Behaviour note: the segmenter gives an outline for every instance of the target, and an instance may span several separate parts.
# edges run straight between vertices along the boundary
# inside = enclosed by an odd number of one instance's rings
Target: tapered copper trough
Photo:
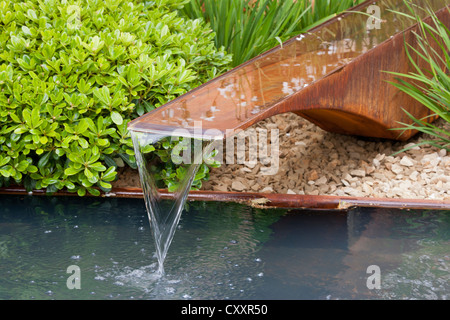
[[[353,135],[402,140],[407,140],[417,132],[409,131],[399,136],[399,132],[390,129],[399,127],[399,122],[411,123],[403,108],[418,119],[429,115],[428,109],[387,82],[393,80],[392,76],[384,71],[407,73],[413,71],[405,52],[405,41],[414,47],[418,46],[413,33],[418,27],[411,20],[394,12],[409,12],[402,0],[370,0],[316,27],[306,34],[300,35],[214,79],[178,98],[129,123],[129,129],[134,131],[195,136],[200,134],[202,138],[225,138],[239,129],[245,129],[257,122],[277,114],[293,112],[314,123],[326,131]],[[200,191],[191,191],[187,200],[243,202],[250,205],[292,208],[345,209],[353,206],[416,209],[450,209],[450,200],[390,199],[255,193]],[[448,0],[420,0],[413,2],[420,7],[430,6],[440,20],[450,27],[450,17]],[[142,198],[144,193],[138,188],[121,188],[102,195],[111,197]],[[0,189],[2,194],[28,194],[24,188],[14,187]],[[161,197],[171,198],[172,194],[160,189]],[[37,190],[30,193],[34,195],[45,195],[45,190]],[[58,195],[72,195],[60,191]],[[378,11],[381,21],[376,21]]]

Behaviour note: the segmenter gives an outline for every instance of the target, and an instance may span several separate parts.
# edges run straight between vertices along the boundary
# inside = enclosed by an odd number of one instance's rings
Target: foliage
[[[344,0],[340,1],[330,0],[300,0],[296,1],[264,0],[192,0],[180,11],[183,15],[192,18],[203,18],[210,24],[216,35],[215,42],[217,47],[224,46],[228,53],[233,53],[233,67],[238,65],[272,48],[288,39],[305,31],[327,20],[350,7],[362,2],[362,0]]]
[[[129,121],[169,101],[214,77],[227,68],[231,58],[222,50],[217,50],[213,43],[214,34],[199,20],[182,19],[176,12],[185,1],[175,0],[135,1],[89,0],[76,1],[58,0],[3,0],[0,4],[0,186],[14,182],[23,184],[28,190],[46,188],[48,193],[66,188],[82,196],[88,192],[97,196],[100,192],[95,186],[105,191],[110,190],[112,181],[116,178],[116,168],[124,162],[135,168],[134,150],[127,127]]]
[[[403,13],[404,15],[416,20],[420,29],[415,35],[417,40],[418,48],[417,49],[406,43],[407,52],[410,62],[413,66],[415,71],[407,74],[391,73],[397,76],[397,82],[390,82],[395,86],[421,103],[431,111],[431,115],[422,119],[418,119],[408,113],[413,122],[412,124],[401,123],[403,127],[395,129],[403,131],[411,129],[430,135],[434,139],[428,140],[424,140],[419,144],[429,144],[450,151],[450,132],[426,120],[430,117],[438,117],[444,120],[445,122],[450,123],[450,77],[449,73],[450,65],[450,31],[443,22],[438,19],[435,13],[431,10],[415,8],[409,4],[410,14]],[[415,10],[427,10],[427,14],[431,19],[431,23],[425,23]],[[426,68],[420,67],[418,61],[425,62]]]
[[[176,192],[179,188],[186,181],[186,175],[189,171],[190,164],[199,163],[199,166],[192,182],[191,189],[196,190],[201,188],[203,180],[209,180],[209,168],[216,168],[220,166],[220,162],[213,158],[217,155],[217,150],[208,148],[210,142],[199,139],[193,139],[178,137],[165,137],[158,141],[152,144],[146,143],[145,133],[136,133],[139,149],[145,165],[142,169],[149,171],[154,179],[158,188],[167,187],[169,192]],[[184,158],[184,152],[189,148],[189,157]],[[196,149],[196,143],[202,148],[199,154]],[[155,148],[154,152],[148,152],[148,147]],[[201,159],[196,159],[200,155]]]

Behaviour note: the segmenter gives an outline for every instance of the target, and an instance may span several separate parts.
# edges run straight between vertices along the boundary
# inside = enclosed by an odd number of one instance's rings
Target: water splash
[[[155,241],[156,253],[159,265],[157,273],[164,275],[164,261],[171,243],[185,205],[186,200],[197,172],[204,158],[211,153],[214,143],[210,141],[203,142],[197,140],[186,138],[184,140],[185,149],[192,150],[191,142],[197,146],[199,142],[201,143],[201,150],[194,150],[192,157],[182,165],[185,170],[174,190],[170,190],[173,192],[173,201],[165,202],[159,190],[157,175],[154,169],[156,158],[154,153],[148,151],[153,149],[152,146],[161,143],[168,142],[172,137],[168,135],[149,133],[135,132],[131,131],[131,135],[135,151],[136,158],[148,216],[153,237]]]

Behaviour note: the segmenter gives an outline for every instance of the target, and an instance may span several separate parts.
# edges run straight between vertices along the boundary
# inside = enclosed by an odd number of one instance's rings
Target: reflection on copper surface
[[[328,76],[338,71],[356,59],[414,24],[414,21],[392,11],[409,12],[402,0],[369,1],[352,11],[345,13],[312,31],[292,38],[280,46],[250,61],[149,113],[129,123],[129,130],[148,132],[172,131],[177,128],[193,128],[195,121],[203,121],[203,129],[214,128],[220,130],[224,136],[227,129],[245,128],[265,111]],[[379,29],[367,29],[368,14],[365,14],[367,5],[374,3],[381,8],[382,19]],[[423,0],[414,2],[419,6],[430,4],[434,11],[447,6],[445,0]],[[278,112],[297,111],[284,108]],[[322,92],[324,96],[328,92]]]

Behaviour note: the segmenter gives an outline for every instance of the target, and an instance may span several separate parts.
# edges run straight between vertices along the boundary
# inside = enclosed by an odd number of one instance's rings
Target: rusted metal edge
[[[284,194],[266,193],[221,192],[213,191],[191,191],[188,196],[188,201],[205,201],[236,202],[259,208],[290,208],[295,209],[299,208],[312,209],[327,209],[346,210],[353,207],[365,207],[430,210],[450,210],[450,200],[412,199],[402,199],[341,196]],[[142,189],[138,188],[116,188],[108,193],[101,193],[101,197],[122,198],[145,198]],[[30,195],[43,196],[47,195],[46,190],[35,190],[31,192],[27,192],[25,188],[18,186],[0,188],[0,194],[7,195]],[[77,196],[76,193],[65,191],[59,191],[51,195],[56,196]],[[173,198],[173,193],[170,193],[165,190],[160,190],[161,197],[164,199],[169,199]]]

